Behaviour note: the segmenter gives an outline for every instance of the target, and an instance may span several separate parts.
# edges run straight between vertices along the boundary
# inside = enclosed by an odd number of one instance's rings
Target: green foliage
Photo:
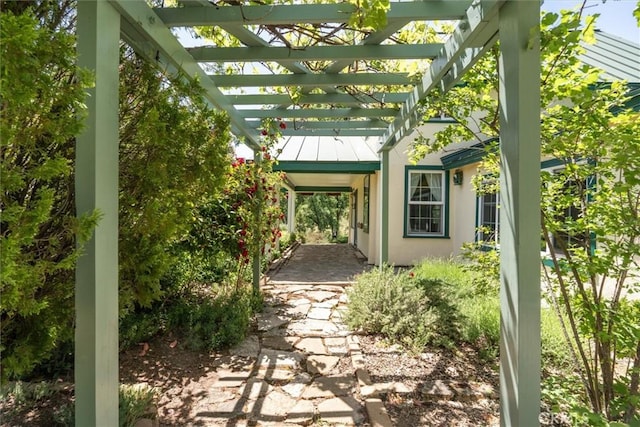
[[[223,291],[215,296],[209,295],[192,295],[179,299],[168,313],[167,326],[183,337],[187,347],[196,350],[219,350],[227,348],[239,343],[246,337],[253,311],[261,306],[261,298],[246,288],[230,291]]]
[[[155,403],[158,397],[158,392],[155,388],[143,383],[131,385],[125,384],[121,384],[119,388],[119,427],[133,427],[140,418],[149,418],[154,419],[157,417]]]
[[[492,294],[478,295],[474,298],[466,298],[459,301],[460,315],[464,319],[461,323],[461,339],[475,346],[478,350],[481,357],[486,360],[493,360],[498,356],[500,335],[500,310],[499,299],[496,293],[490,293]]]
[[[387,23],[387,13],[390,9],[390,4],[389,0],[353,0],[349,2],[353,4],[358,8],[351,16],[349,23],[352,26],[356,28],[374,30],[384,28]]]
[[[436,334],[438,318],[434,308],[430,307],[429,300],[423,291],[407,272],[396,275],[392,266],[383,267],[361,274],[352,288],[348,291],[349,303],[345,318],[346,323],[352,328],[362,330],[368,333],[379,333],[393,341],[401,343],[415,351],[421,351],[424,347]]]
[[[482,294],[489,292],[493,292],[498,289],[500,276],[500,254],[494,244],[488,245],[483,242],[477,242],[473,243],[464,243],[462,249],[462,255],[466,262],[462,267],[472,275],[472,279],[477,293]]]
[[[346,192],[338,195],[330,195],[323,193],[316,193],[312,195],[299,197],[296,209],[296,224],[298,229],[302,231],[316,228],[318,231],[323,232],[329,230],[332,236],[338,237],[340,222],[345,219],[348,213],[349,201],[349,196]]]
[[[177,293],[167,295],[147,308],[139,308],[133,312],[128,313],[120,320],[120,348],[124,349],[149,340],[162,333],[171,333],[182,338],[184,345],[193,350],[221,350],[237,344],[247,336],[252,315],[262,309],[263,299],[262,294],[254,294],[245,285],[237,290],[219,286],[192,285]]]
[[[75,41],[72,35],[57,28],[60,11],[54,8],[39,19],[28,4],[4,5],[0,16],[0,38],[2,114],[0,120],[0,178],[2,193],[0,197],[2,250],[0,254],[2,269],[1,288],[2,379],[14,378],[27,373],[51,352],[55,345],[72,337],[73,284],[75,262],[79,254],[77,244],[87,240],[98,218],[96,214],[76,219],[74,210],[72,161],[75,143],[74,135],[80,130],[83,111],[84,90],[92,80],[87,72],[76,67]]]
[[[224,172],[224,185],[221,191],[198,207],[193,217],[189,234],[181,243],[189,254],[196,259],[199,271],[212,271],[211,279],[218,282],[234,283],[237,288],[245,281],[249,280],[247,268],[254,257],[259,256],[265,261],[277,246],[277,241],[282,235],[279,224],[285,217],[280,208],[280,185],[282,176],[272,171],[275,160],[269,151],[279,136],[279,130],[285,123],[268,121],[264,123],[262,152],[257,155],[256,161],[248,161],[243,158],[229,159]]]
[[[230,136],[227,116],[209,109],[201,98],[202,90],[198,85],[186,83],[182,76],[164,75],[151,64],[138,57],[127,48],[123,48],[121,60],[120,97],[120,235],[119,247],[120,279],[120,303],[123,311],[131,310],[135,305],[148,306],[162,295],[161,279],[183,254],[177,250],[168,250],[189,233],[190,220],[197,213],[197,209],[220,188],[227,165]]]

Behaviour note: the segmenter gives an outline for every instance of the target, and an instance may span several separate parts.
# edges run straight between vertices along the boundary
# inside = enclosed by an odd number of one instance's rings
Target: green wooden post
[[[252,286],[254,295],[258,295],[260,291],[261,261],[261,248],[256,246],[256,250],[252,256]],[[261,221],[262,211],[260,207],[263,200],[263,194],[260,190],[261,186],[257,183],[259,190],[255,193],[258,201],[258,207],[254,213],[255,217],[254,218],[255,223],[257,224]],[[259,165],[262,160],[261,153],[258,151],[254,151],[254,161]],[[255,236],[254,238],[259,238],[259,236]]]
[[[539,1],[508,1],[499,11],[499,26],[501,47],[500,66],[501,144],[500,221],[501,287],[500,294],[501,316],[500,371],[501,426],[533,426],[539,424],[540,396],[540,126],[540,98]]]
[[[381,222],[380,227],[380,267],[381,267],[388,262],[388,251],[389,241],[388,243],[389,234],[388,230],[389,222],[389,151],[385,149],[382,153],[381,166],[380,171],[381,181],[380,214],[381,212],[380,219]]]
[[[287,217],[287,221],[288,229],[289,233],[295,233],[296,231],[295,215],[296,199],[296,193],[293,189],[288,189],[288,194]]]
[[[120,15],[108,2],[100,1],[79,1],[77,7],[78,61],[80,66],[90,69],[95,73],[95,87],[88,91],[86,101],[88,112],[83,132],[77,136],[76,153],[76,206],[78,216],[96,210],[100,212],[101,218],[92,238],[85,246],[76,268],[75,388],[75,426],[118,426],[118,385],[119,381],[118,360],[118,114],[118,78]]]

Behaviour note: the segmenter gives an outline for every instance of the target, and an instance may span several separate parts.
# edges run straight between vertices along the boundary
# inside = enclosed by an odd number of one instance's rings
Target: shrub
[[[77,68],[74,36],[58,28],[53,16],[62,17],[65,13],[55,1],[40,9],[34,2],[3,2],[0,15],[2,111],[0,118],[0,168],[1,176],[0,209],[2,213],[0,223],[0,264],[2,268],[0,291],[2,298],[0,321],[2,379],[18,378],[29,373],[38,363],[47,358],[55,347],[73,336],[73,299],[74,268],[78,252],[78,242],[87,241],[98,215],[76,218],[73,200],[73,160],[76,135],[82,127],[84,91],[91,79],[87,71]]]
[[[496,248],[490,245],[486,245],[482,242],[476,243],[468,243],[462,246],[462,256],[467,262],[464,267],[472,276],[472,281],[476,294],[482,294],[495,292],[499,289],[500,267],[500,253]]]
[[[424,292],[407,273],[395,274],[393,267],[383,266],[384,267],[361,274],[352,288],[348,291],[349,303],[345,318],[346,323],[352,328],[362,330],[368,333],[379,333],[391,340],[402,343],[415,351],[420,351],[430,341],[436,330],[437,316],[429,305],[429,301]]]
[[[246,337],[254,308],[259,308],[261,297],[257,297],[245,287],[231,291],[222,291],[214,297],[210,295],[192,295],[179,299],[168,311],[168,327],[183,336],[187,347],[196,350],[218,350],[230,347],[240,342]]]
[[[156,413],[155,402],[157,398],[157,390],[147,384],[142,383],[133,385],[121,384],[119,390],[119,427],[133,427],[140,418],[156,418]]]

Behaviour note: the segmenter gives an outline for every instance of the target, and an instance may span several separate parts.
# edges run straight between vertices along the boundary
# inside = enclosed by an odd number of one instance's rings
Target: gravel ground
[[[406,392],[390,392],[382,396],[385,407],[395,426],[401,427],[408,426],[499,426],[499,402],[496,392],[491,396],[478,399],[442,399],[426,393],[424,389],[429,388],[437,381],[465,384],[472,382],[491,386],[497,393],[498,381],[497,361],[485,362],[481,360],[473,349],[465,347],[450,350],[430,349],[418,355],[411,355],[397,346],[386,346],[381,338],[373,336],[360,336],[360,344],[369,374],[373,383],[399,382],[406,386]]]

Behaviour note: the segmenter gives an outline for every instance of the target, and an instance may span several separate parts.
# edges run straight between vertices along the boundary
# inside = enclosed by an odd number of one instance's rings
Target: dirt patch
[[[419,355],[411,355],[397,346],[387,346],[379,336],[360,336],[360,345],[372,383],[401,383],[404,387],[400,390],[387,392],[381,396],[387,411],[395,426],[499,426],[499,400],[497,395],[499,379],[497,361],[483,362],[473,348],[463,347],[449,350],[439,349],[428,349]],[[444,392],[440,395],[430,393],[435,384],[447,388],[445,384],[460,386],[477,385],[487,393],[474,395],[465,393],[448,395]]]

